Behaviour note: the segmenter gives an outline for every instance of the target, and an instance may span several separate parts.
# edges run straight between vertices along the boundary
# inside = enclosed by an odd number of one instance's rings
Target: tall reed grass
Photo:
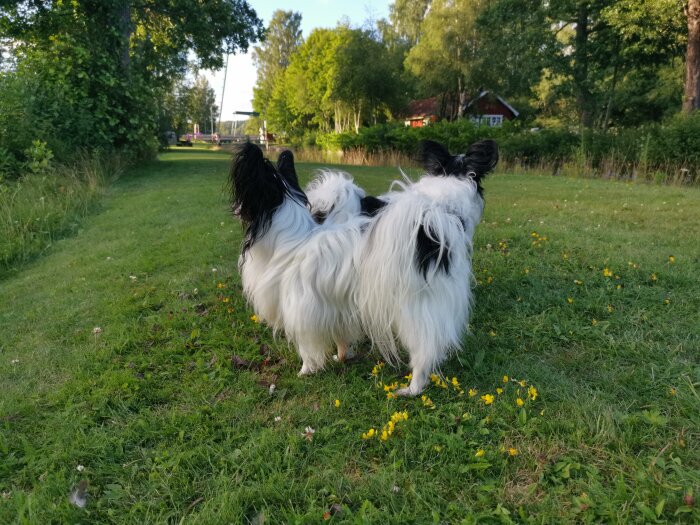
[[[53,167],[40,175],[27,175],[15,181],[0,181],[0,277],[23,263],[47,250],[57,239],[77,230],[80,218],[91,212],[96,206],[108,183],[120,175],[126,162],[120,155],[101,155],[84,153],[78,155],[72,164]]]
[[[524,163],[517,159],[512,159],[502,153],[497,172],[540,174],[559,176],[593,178],[677,185],[700,185],[700,178],[697,172],[670,161],[663,165],[650,165],[643,156],[637,161],[632,162],[624,156],[612,152],[608,157],[594,160],[584,153],[564,161],[544,161],[537,163],[528,162]],[[343,151],[329,151],[318,148],[307,147],[294,150],[296,160],[302,162],[364,166],[409,167],[419,167],[414,158],[401,152],[393,150],[368,151],[363,148],[353,148]],[[275,152],[271,151],[270,156],[276,156]]]

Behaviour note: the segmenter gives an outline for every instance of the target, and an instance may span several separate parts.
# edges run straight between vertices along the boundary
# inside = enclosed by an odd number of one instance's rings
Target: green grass
[[[443,372],[476,396],[433,385],[425,392],[435,408],[419,399],[388,399],[380,383],[401,382],[404,372],[385,367],[372,376],[378,356],[365,347],[357,360],[302,380],[295,375],[301,365],[293,349],[250,319],[252,312],[242,299],[236,265],[242,230],[228,214],[224,188],[229,159],[223,152],[174,151],[118,180],[104,200],[99,213],[84,220],[75,236],[56,242],[48,252],[0,285],[0,523],[323,523],[426,523],[699,522],[700,514],[694,501],[700,489],[700,297],[699,268],[700,191],[576,179],[497,174],[486,182],[486,213],[475,240],[476,308],[464,353],[448,362]],[[393,169],[348,167],[361,185],[377,194],[398,174]],[[380,431],[394,412],[409,412],[386,442],[360,437],[372,427]],[[68,494],[82,479],[88,482],[88,505],[83,510],[69,504]],[[536,386],[539,395],[533,401],[514,379]],[[253,370],[231,365],[233,355],[257,364]],[[305,181],[315,166],[302,164],[299,169]],[[494,394],[495,402],[486,407],[480,395]],[[303,435],[307,426],[316,430],[309,440]]]
[[[0,175],[0,279],[21,271],[22,265],[50,248],[58,239],[75,233],[80,226],[81,219],[96,209],[109,181],[117,177],[123,167],[124,160],[117,155],[79,154],[71,165],[52,166],[43,173],[32,174],[28,173],[19,180],[4,181]]]

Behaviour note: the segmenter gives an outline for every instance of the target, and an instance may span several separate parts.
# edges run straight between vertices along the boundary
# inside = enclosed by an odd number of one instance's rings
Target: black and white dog
[[[368,197],[347,175],[327,171],[309,185],[308,196],[299,187],[291,152],[282,153],[276,165],[268,161],[256,145],[245,144],[233,160],[231,176],[233,212],[247,227],[239,264],[245,294],[259,317],[277,331],[282,330],[296,347],[303,362],[300,376],[322,370],[335,345],[342,361],[350,345],[367,336],[389,362],[399,363],[399,345],[408,352],[413,375],[409,386],[397,393],[412,396],[421,393],[430,375],[460,343],[468,322],[472,304],[471,275],[472,238],[483,213],[482,178],[495,167],[499,155],[494,141],[475,142],[465,154],[453,156],[440,144],[428,140],[421,144],[421,159],[427,173],[417,182],[394,182],[398,189],[378,198]]]

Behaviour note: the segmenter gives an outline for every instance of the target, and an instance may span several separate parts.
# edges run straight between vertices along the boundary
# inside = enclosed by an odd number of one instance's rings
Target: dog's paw
[[[419,394],[420,394],[422,390],[416,390],[418,391],[413,390],[409,385],[409,387],[403,388],[396,391],[395,392],[396,396],[409,397],[414,397]]]
[[[338,362],[345,362],[351,360],[357,356],[357,355],[354,350],[350,347],[348,347],[344,354],[339,353],[338,355],[333,355],[332,357],[333,361]]]
[[[304,363],[301,369],[298,374],[298,377],[308,376],[309,375],[314,374],[317,370],[305,364]]]

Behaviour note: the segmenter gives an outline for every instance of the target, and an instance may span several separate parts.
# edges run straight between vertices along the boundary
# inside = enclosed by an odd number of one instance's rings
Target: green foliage
[[[44,175],[51,167],[51,162],[54,156],[50,149],[47,147],[47,143],[39,140],[34,140],[29,148],[25,152],[27,160],[26,167],[31,174],[38,175]]]
[[[497,139],[502,158],[506,161],[525,166],[553,165],[555,170],[565,162],[581,162],[594,174],[609,176],[614,171],[617,177],[637,177],[646,178],[650,170],[660,170],[663,174],[662,181],[692,183],[700,179],[700,114],[678,115],[663,124],[651,124],[638,128],[615,128],[606,132],[598,130],[573,131],[565,128],[525,129],[515,120],[496,128],[475,125],[464,119],[453,122],[444,121],[428,127],[412,128],[397,123],[374,126],[360,129],[359,133],[321,134],[316,137],[318,147],[331,151],[361,149],[371,153],[392,150],[411,156],[415,153],[419,141],[426,139],[436,140],[445,144],[454,152],[464,151],[475,141],[486,138]]]
[[[423,93],[428,96],[438,93],[453,93],[458,101],[462,92],[473,93],[480,86],[481,79],[474,76],[474,66],[478,60],[477,56],[485,36],[477,30],[477,16],[486,3],[479,0],[436,0],[431,3],[430,9],[421,24],[420,38],[415,46],[408,53],[406,64],[410,71],[418,78]]]
[[[268,110],[272,131],[283,131],[295,138],[301,137],[306,130],[334,131],[339,132],[349,129],[358,130],[363,123],[385,121],[389,112],[400,108],[401,94],[400,71],[394,55],[368,32],[341,26],[334,29],[315,29],[292,56],[283,77],[275,86]]]
[[[301,13],[290,11],[276,10],[273,14],[265,33],[265,41],[253,49],[253,59],[257,67],[257,79],[254,89],[253,108],[266,118],[276,121],[280,118],[271,116],[280,111],[280,105],[284,105],[284,96],[280,91],[279,84],[283,81],[284,73],[289,65],[292,55],[302,43],[301,28]],[[272,131],[277,131],[273,123]],[[277,106],[273,109],[269,106]]]
[[[78,150],[128,150],[134,159],[151,156],[156,148],[158,128],[163,117],[163,100],[174,82],[183,75],[190,52],[199,67],[221,68],[223,53],[245,51],[250,41],[255,41],[262,33],[260,20],[244,0],[218,0],[194,6],[187,0],[147,1],[116,0],[108,2],[92,0],[40,3],[29,0],[5,1],[0,12],[0,38],[12,40],[12,68],[0,74],[0,137],[2,144],[20,165],[27,160],[27,152],[34,140],[44,141],[59,162],[68,162]]]
[[[77,232],[82,219],[97,206],[107,184],[121,172],[125,160],[117,156],[76,154],[76,159],[67,166],[57,165],[49,172],[51,153],[43,142],[35,141],[28,155],[28,172],[35,176],[26,176],[16,181],[3,179],[0,170],[0,279],[20,267],[29,260],[48,249],[60,238]],[[0,164],[3,155],[0,149]]]

